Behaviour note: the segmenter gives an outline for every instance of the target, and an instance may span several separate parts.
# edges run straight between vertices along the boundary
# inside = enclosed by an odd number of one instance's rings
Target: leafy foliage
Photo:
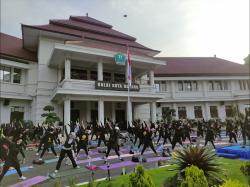
[[[247,185],[243,184],[236,180],[229,180],[224,183],[225,184],[220,185],[220,187],[247,187]]]
[[[60,119],[55,112],[52,111],[54,111],[54,107],[49,105],[46,106],[42,109],[46,112],[41,115],[41,116],[45,118],[44,123],[45,124],[52,125],[56,122],[60,121]]]
[[[212,149],[204,147],[196,146],[189,146],[189,147],[181,149],[175,151],[174,155],[175,157],[174,161],[177,165],[177,167],[181,174],[183,175],[185,169],[190,166],[192,165],[196,166],[204,172],[205,176],[209,176],[215,174],[216,174],[220,171],[218,162],[216,162],[216,155],[214,151]]]
[[[62,187],[61,178],[60,178],[59,179],[58,178],[54,184],[54,187]]]
[[[171,121],[173,117],[174,115],[175,117],[175,111],[176,113],[175,109],[171,109],[167,107],[163,107],[162,110],[162,120],[163,118],[164,122],[169,121]]]
[[[181,187],[208,187],[208,183],[203,171],[197,167],[192,165],[192,166],[186,168],[185,171],[185,177],[182,182],[181,185]]]
[[[246,176],[248,176],[248,182],[250,186],[250,161],[246,162],[245,163],[241,165],[240,169],[242,173]]]
[[[181,180],[179,178],[178,174],[175,175],[171,177],[166,178],[163,183],[163,186],[166,187],[179,187],[180,185]]]
[[[130,174],[129,177],[129,182],[130,182],[129,186],[132,187],[155,187],[151,178],[150,175],[148,175],[145,171],[145,170],[142,165],[138,165],[136,168],[135,172]]]

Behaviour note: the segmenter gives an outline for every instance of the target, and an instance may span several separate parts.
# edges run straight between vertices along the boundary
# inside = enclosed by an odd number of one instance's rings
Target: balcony
[[[25,90],[25,86],[24,84],[20,84],[5,82],[0,82],[0,97],[11,98],[22,99],[26,99],[31,100],[32,98],[27,94]]]
[[[124,97],[128,97],[128,91],[126,90],[120,91],[122,90],[104,89],[97,89],[96,86],[96,81],[86,80],[66,79],[64,79],[55,89],[53,94],[52,99],[58,95],[69,95],[67,94],[82,96],[87,95],[95,97],[96,96],[103,96]],[[130,91],[130,95],[131,97],[140,98],[162,98],[165,96],[161,93],[157,93],[155,90],[154,86],[148,85],[139,85],[139,90],[137,91]]]

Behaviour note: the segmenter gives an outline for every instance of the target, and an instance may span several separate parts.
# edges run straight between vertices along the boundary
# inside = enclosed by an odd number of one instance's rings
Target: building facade
[[[15,119],[31,120],[36,123],[41,123],[43,120],[41,116],[44,106],[49,105],[54,106],[56,114],[67,124],[73,121],[79,120],[84,122],[97,121],[103,124],[106,118],[122,123],[131,122],[135,118],[141,118],[140,111],[144,104],[150,104],[150,120],[156,121],[156,101],[160,98],[160,94],[155,93],[154,84],[154,71],[157,67],[166,65],[164,61],[153,57],[160,52],[159,51],[148,48],[136,42],[135,38],[114,30],[112,26],[89,17],[72,16],[67,20],[50,20],[49,25],[36,26],[22,25],[22,40],[5,34],[1,34],[1,84],[0,123],[9,123]],[[128,73],[127,63],[125,61],[119,64],[115,62],[115,56],[120,55],[123,59],[126,55],[128,48],[131,57],[132,65],[132,84],[129,93],[129,101],[128,98],[127,79]],[[148,84],[141,84],[141,77],[147,76],[150,80]]]
[[[78,120],[85,122],[97,121],[103,124],[106,118],[120,123],[122,127],[133,120],[138,119],[154,122],[161,119],[162,108],[167,107],[176,109],[178,118],[203,118],[207,119],[215,117],[225,119],[230,110],[231,104],[236,104],[242,112],[249,106],[249,69],[241,65],[217,58],[188,58],[191,64],[183,63],[183,58],[155,58],[160,51],[154,50],[137,43],[135,38],[115,30],[110,25],[86,16],[72,16],[67,20],[50,20],[49,24],[40,26],[22,25],[22,39],[1,33],[0,64],[0,123],[9,123],[16,119],[31,120],[35,123],[42,123],[43,119],[41,115],[45,105],[53,105],[56,113],[65,124]],[[132,64],[132,83],[129,93],[127,87],[128,68],[125,59],[129,48]],[[212,66],[205,68],[204,64]]]
[[[167,62],[167,67],[163,67],[155,71],[155,84],[158,92],[164,94],[164,99],[157,100],[157,118],[160,119],[165,108],[175,109],[177,119],[185,118],[196,119],[204,118],[206,120],[213,118],[218,118],[223,121],[227,118],[232,117],[235,108],[241,113],[246,114],[246,110],[250,107],[249,102],[250,94],[249,65],[242,65],[218,58],[216,57],[166,57],[158,58]]]

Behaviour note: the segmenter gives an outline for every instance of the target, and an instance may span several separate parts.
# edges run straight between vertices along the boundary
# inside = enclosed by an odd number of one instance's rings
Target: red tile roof
[[[137,48],[149,51],[157,52],[161,52],[160,51],[154,50],[144,46],[136,42],[136,38],[112,29],[112,26],[105,23],[97,20],[93,18],[86,16],[70,16],[70,18],[66,20],[50,20],[50,23],[46,25],[34,26],[27,25],[23,25],[24,27],[28,27],[41,30],[52,32],[66,34],[73,36],[79,37],[78,41],[79,40],[83,40],[84,38],[102,41],[111,43],[115,43],[119,45],[124,45],[124,46],[128,45],[131,47]]]
[[[2,33],[0,33],[0,58],[14,58],[31,61],[37,62],[37,55],[24,49],[23,48],[22,43],[22,39]]]
[[[245,65],[236,63],[226,60],[215,57],[159,57],[156,59],[165,60],[167,64],[168,65],[160,67],[156,70],[155,71],[155,76],[159,77],[164,76],[168,77],[175,76],[217,76],[228,75],[226,76],[235,75],[250,75],[249,72],[249,67]]]

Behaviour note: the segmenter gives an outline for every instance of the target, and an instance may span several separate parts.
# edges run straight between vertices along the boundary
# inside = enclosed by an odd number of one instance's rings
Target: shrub
[[[177,165],[177,168],[182,175],[184,174],[184,170],[188,167],[192,165],[196,166],[204,172],[205,176],[209,176],[213,174],[217,174],[220,171],[218,162],[216,162],[216,155],[214,151],[212,151],[212,149],[204,147],[196,146],[188,146],[190,147],[180,149],[180,150],[175,151],[174,156],[174,161]]]
[[[181,187],[208,187],[208,183],[203,171],[197,167],[192,165],[192,166],[186,168],[185,171],[185,177],[182,182],[181,185]]]
[[[57,179],[55,183],[54,182],[54,187],[62,187],[61,179],[59,179],[61,178]]]
[[[60,121],[60,119],[55,112],[52,111],[54,111],[54,107],[49,105],[46,106],[42,109],[46,112],[40,115],[45,118],[44,123],[50,125],[52,125],[56,122]]]
[[[144,166],[138,165],[135,170],[135,172],[130,174],[129,177],[129,186],[132,187],[155,187],[151,178],[145,171],[146,170],[142,167]]]
[[[250,186],[250,161],[243,163],[240,168],[241,171],[244,175],[248,177],[248,182]]]
[[[236,180],[229,180],[224,183],[225,184],[220,185],[220,187],[247,187],[247,185],[243,184]]]
[[[179,178],[178,174],[175,174],[174,176],[166,178],[163,183],[163,186],[166,187],[179,187],[180,186],[180,182],[181,182]]]

